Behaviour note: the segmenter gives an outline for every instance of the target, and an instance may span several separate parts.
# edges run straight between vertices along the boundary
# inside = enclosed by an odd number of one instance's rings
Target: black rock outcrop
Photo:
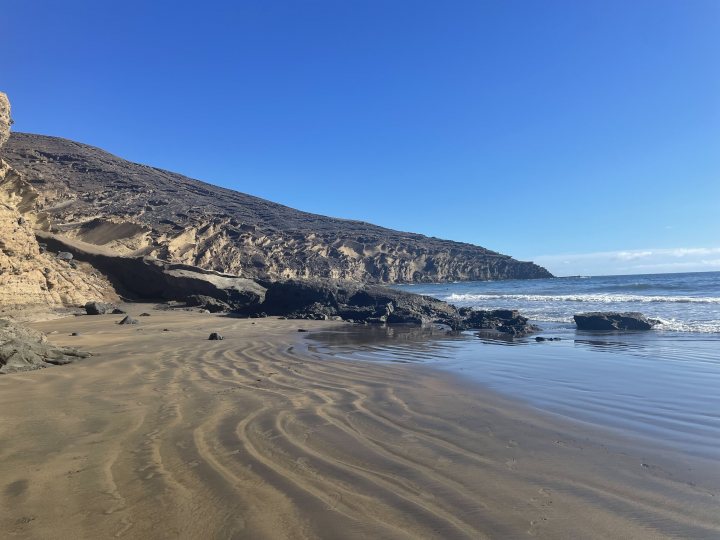
[[[257,306],[257,310],[267,314],[305,319],[327,319],[338,317],[346,321],[374,323],[413,323],[417,324],[440,323],[455,327],[458,321],[457,311],[454,307],[439,300],[375,285],[364,285],[353,282],[333,280],[312,279],[314,280],[291,280],[262,283],[267,289],[264,302]]]
[[[588,312],[574,315],[574,319],[578,329],[582,330],[605,331],[650,330],[653,326],[654,322],[646,318],[642,313],[636,312]]]
[[[474,329],[483,330],[485,334],[491,334],[496,333],[511,337],[522,337],[539,330],[539,328],[529,323],[528,319],[515,310],[497,309],[499,310],[475,310],[468,308],[460,308],[458,311],[460,318],[460,327],[463,329]]]
[[[317,320],[340,319],[352,322],[372,324],[441,324],[457,331],[475,329],[491,334],[502,334],[509,337],[521,337],[539,330],[515,310],[502,310],[480,311],[466,308],[458,309],[452,305],[431,297],[423,296],[376,285],[365,285],[344,281],[315,279],[311,280],[291,280],[263,283],[267,289],[264,302],[244,313],[249,315],[261,311],[267,314],[299,319],[312,319]]]
[[[191,295],[186,298],[186,305],[192,307],[196,307],[207,310],[211,313],[228,312],[232,311],[233,308],[227,303],[211,296],[194,294],[196,295]]]
[[[108,313],[114,312],[116,308],[111,304],[104,303],[95,301],[92,301],[85,304],[84,308],[87,315],[102,315]]]

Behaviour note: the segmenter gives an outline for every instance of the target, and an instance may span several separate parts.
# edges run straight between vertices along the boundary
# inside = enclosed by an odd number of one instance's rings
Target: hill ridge
[[[335,218],[307,212],[160,168],[128,161],[96,147],[64,138],[13,132],[3,151],[5,159],[39,192],[36,211],[42,216],[46,230],[108,248],[123,255],[147,255],[251,278],[272,279],[319,277],[386,283],[539,278],[552,276],[544,268],[475,245],[390,229],[363,221]]]

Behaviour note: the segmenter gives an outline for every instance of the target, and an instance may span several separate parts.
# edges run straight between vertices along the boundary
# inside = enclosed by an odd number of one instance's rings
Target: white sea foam
[[[711,333],[720,333],[720,321],[716,320],[712,321],[694,322],[685,322],[674,319],[657,318],[654,319],[660,322],[654,326],[655,330],[665,331],[684,332]]]
[[[720,297],[663,296],[624,295],[620,294],[580,294],[558,295],[496,294],[460,294],[454,293],[444,298],[448,302],[479,302],[493,300],[507,300],[537,302],[574,302],[608,304],[625,303],[682,303],[705,304],[720,304]]]

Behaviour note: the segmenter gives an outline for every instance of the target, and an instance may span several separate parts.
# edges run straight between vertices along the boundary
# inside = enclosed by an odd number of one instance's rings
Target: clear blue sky
[[[92,144],[132,160],[165,168],[312,212],[369,221],[389,227],[475,243],[524,259],[538,259],[559,274],[720,269],[720,34],[720,0],[424,1],[367,0],[194,2],[6,0],[0,18],[0,89],[10,94],[17,130],[56,135]]]

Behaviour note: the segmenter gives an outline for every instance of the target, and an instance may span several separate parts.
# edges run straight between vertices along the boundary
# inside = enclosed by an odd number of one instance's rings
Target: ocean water
[[[541,336],[560,337],[560,341],[537,342],[532,336],[511,341],[481,339],[472,331],[453,336],[441,330],[406,327],[360,327],[316,335],[312,338],[322,352],[351,360],[419,364],[453,372],[510,397],[516,398],[542,411],[616,430],[713,460],[720,460],[720,273],[697,273],[689,274],[563,278],[522,281],[413,285],[400,288],[417,293],[433,296],[460,306],[518,309],[542,328]],[[653,330],[644,332],[589,332],[576,330],[571,315],[584,311],[640,311],[663,322]]]
[[[571,323],[573,314],[585,311],[639,311],[662,322],[655,330],[714,333],[720,332],[720,272],[657,274],[624,276],[574,277],[548,279],[413,285],[398,287],[415,293],[432,296],[460,306],[468,306],[482,309],[505,308],[518,309],[526,316],[537,321],[548,322]]]

